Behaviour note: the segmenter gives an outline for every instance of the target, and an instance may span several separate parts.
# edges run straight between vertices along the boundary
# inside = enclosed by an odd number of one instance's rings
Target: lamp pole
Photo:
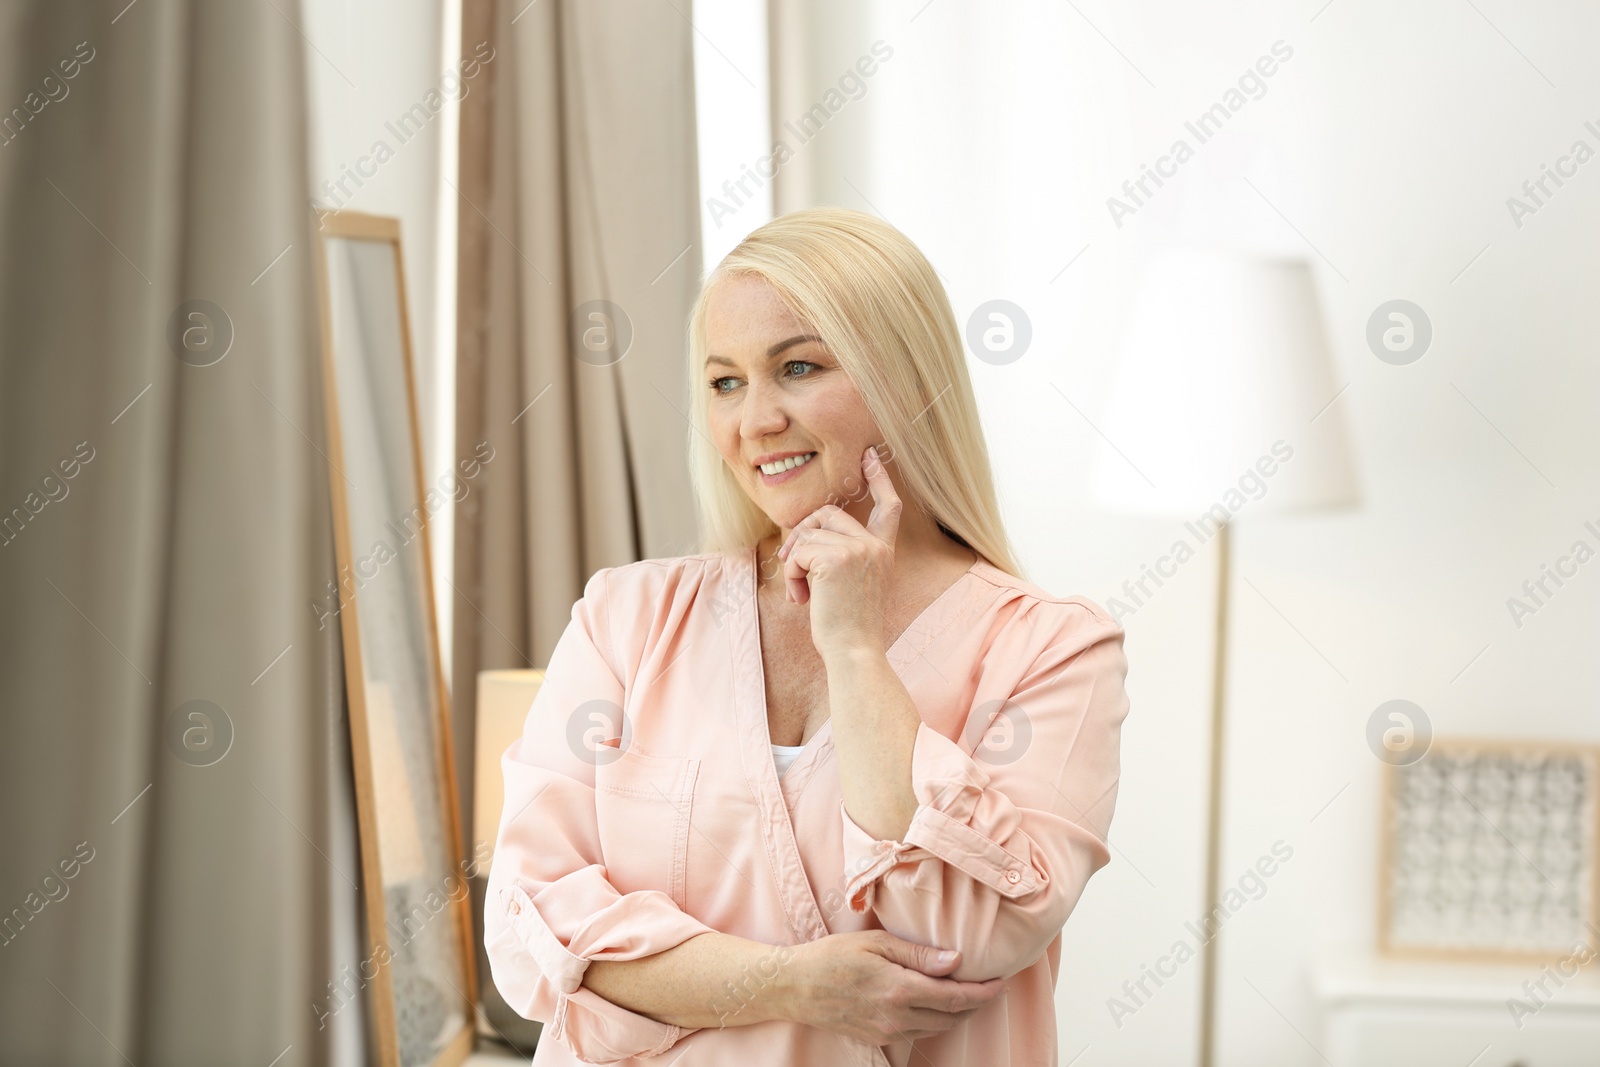
[[[1231,550],[1230,522],[1222,521],[1218,531],[1218,561],[1212,698],[1206,868],[1206,915],[1202,919],[1202,928],[1216,917],[1221,897],[1220,861],[1222,816],[1222,790],[1225,743],[1225,695]],[[1200,1050],[1200,1067],[1213,1067],[1215,1047],[1216,993],[1216,943],[1221,931],[1219,923],[1201,945],[1202,971]]]

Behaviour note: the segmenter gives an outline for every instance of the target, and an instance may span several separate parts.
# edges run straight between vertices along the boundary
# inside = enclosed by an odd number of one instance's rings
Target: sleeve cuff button
[[[1010,869],[1005,872],[1005,877],[1007,881],[1014,884],[1019,882],[1021,878],[1020,872],[1015,869]]]

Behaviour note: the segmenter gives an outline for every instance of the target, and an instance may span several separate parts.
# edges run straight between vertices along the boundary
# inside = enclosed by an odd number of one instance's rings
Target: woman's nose
[[[741,413],[741,434],[745,439],[754,440],[784,430],[787,425],[787,417],[782,408],[781,399],[772,389],[760,386],[751,386],[746,391]]]

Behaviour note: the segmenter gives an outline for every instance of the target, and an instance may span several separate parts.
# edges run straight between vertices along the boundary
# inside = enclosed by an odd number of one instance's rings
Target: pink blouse
[[[886,653],[921,714],[910,770],[919,806],[903,841],[874,840],[844,810],[829,720],[780,778],[770,749],[752,550],[649,560],[596,572],[559,640],[520,737],[502,756],[505,796],[485,908],[485,941],[494,982],[515,1011],[546,1024],[533,1064],[626,1063],[684,1061],[694,1067],[846,1064],[936,1067],[1057,1064],[1055,987],[1063,926],[1093,873],[1110,860],[1106,841],[1118,784],[1120,727],[1128,711],[1122,629],[1100,606],[1082,597],[1057,597],[979,560],[910,625]],[[625,1009],[581,985],[589,960],[632,960],[665,951],[701,933],[718,931],[781,947],[878,927],[912,942],[962,951],[958,980],[1008,979],[1009,992],[939,1036],[872,1047],[808,1025],[779,1021],[686,1030]],[[777,947],[772,960],[726,988],[711,1007],[729,1020],[786,959]]]

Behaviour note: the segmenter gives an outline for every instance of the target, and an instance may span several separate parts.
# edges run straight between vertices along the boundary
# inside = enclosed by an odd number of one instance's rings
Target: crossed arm
[[[802,946],[773,946],[717,932],[695,936],[672,949],[633,961],[590,963],[583,984],[606,1000],[682,1030],[748,1025],[778,1019],[819,1027],[873,1045],[926,1036],[946,1030],[1005,992],[1000,979],[979,983],[945,979],[960,957],[900,940],[882,930],[829,936]]]
[[[612,674],[592,635],[603,632],[587,594],[552,659],[523,738],[503,758],[507,802],[490,879],[485,936],[494,981],[515,1011],[548,1021],[547,1034],[594,1063],[661,1052],[695,1029],[785,1019],[875,1043],[939,1032],[1001,993],[1002,979],[1035,962],[1058,932],[1092,871],[1106,861],[1107,798],[1117,773],[1117,731],[1126,708],[1120,629],[1072,632],[1070,642],[1050,642],[1010,697],[1031,715],[1031,744],[1013,762],[980,764],[964,748],[925,725],[889,665],[872,659],[829,666],[841,779],[850,781],[841,808],[850,907],[874,912],[883,930],[829,936],[803,945],[776,947],[713,931],[656,890],[620,894],[607,880],[594,824],[574,814],[593,808],[593,784],[540,765],[542,754],[566,749],[558,735],[567,715]]]

